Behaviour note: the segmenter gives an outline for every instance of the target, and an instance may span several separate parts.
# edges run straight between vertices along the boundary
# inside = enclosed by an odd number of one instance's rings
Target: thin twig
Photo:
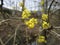
[[[60,29],[60,26],[53,26],[54,29]]]
[[[5,45],[1,39],[0,37],[0,41],[2,45]]]
[[[54,35],[56,39],[57,37],[60,41],[60,34],[56,33],[56,32],[51,30],[49,33],[53,35],[53,37]]]
[[[14,37],[14,33],[5,43],[5,45]]]
[[[55,0],[53,0],[50,5],[48,9],[48,23],[50,18],[49,15],[51,7]]]
[[[50,5],[48,9],[48,16],[52,5],[55,0],[53,0]]]
[[[0,26],[3,22],[8,21],[12,19],[8,19],[0,21]]]
[[[15,45],[16,38],[18,27],[19,29],[20,24],[18,24],[16,30],[15,28],[15,33],[14,38],[13,45]]]

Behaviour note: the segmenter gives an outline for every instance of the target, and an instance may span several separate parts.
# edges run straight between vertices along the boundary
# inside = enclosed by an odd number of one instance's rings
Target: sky
[[[26,0],[25,3],[25,7],[29,9],[30,10],[40,10],[38,8],[42,9],[39,7],[38,6],[40,1],[41,3],[41,0]],[[10,9],[14,9],[11,7],[16,7],[16,3],[18,8],[17,9],[17,10],[21,10],[22,8],[17,4],[20,2],[22,2],[22,0],[4,0],[4,5],[3,6]],[[60,0],[58,0],[59,2]],[[35,1],[37,2],[34,2]],[[56,0],[56,1],[57,1],[57,0]]]
[[[3,6],[7,8],[12,9],[12,7],[16,7],[16,2],[17,4],[17,6],[19,10],[21,10],[21,6],[20,8],[18,4],[20,2],[22,2],[22,0],[4,0],[4,5]],[[31,10],[38,10],[38,4],[39,0],[26,0],[25,3],[25,7]],[[36,1],[35,3],[33,2]],[[40,0],[40,1],[41,1],[42,0]]]

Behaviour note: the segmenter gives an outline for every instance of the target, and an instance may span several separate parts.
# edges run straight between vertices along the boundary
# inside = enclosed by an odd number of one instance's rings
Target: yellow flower
[[[32,24],[28,25],[29,28],[34,28],[35,24],[34,26],[34,23],[30,23]]]
[[[45,36],[39,36],[39,38],[45,39]]]
[[[44,0],[42,0],[40,4],[43,5],[44,5]]]
[[[46,42],[45,37],[46,36],[39,36],[39,38],[37,40],[38,43]]]
[[[27,21],[25,21],[25,24],[28,25],[30,23]]]
[[[27,9],[25,9],[22,14],[22,19],[25,19],[30,17],[31,15],[29,10]]]
[[[28,18],[28,16],[24,15],[23,14],[22,19]]]
[[[48,24],[50,23],[48,23],[44,21],[43,20],[42,27],[44,29],[48,29],[50,25]]]
[[[23,6],[23,2],[19,2],[19,6],[23,7],[21,6]]]
[[[25,24],[30,28],[34,28],[35,24],[37,24],[37,19],[33,18],[32,17],[29,21],[25,21]]]
[[[45,39],[38,39],[37,42],[40,43],[45,42]]]
[[[38,22],[37,19],[33,18],[31,18],[30,21],[31,22],[35,24],[39,23]]]
[[[42,14],[42,20],[44,20],[44,21],[48,20],[48,15],[46,14]]]
[[[25,8],[24,12],[28,14],[28,13],[32,13],[27,9]]]
[[[27,21],[25,21],[25,23],[28,27],[29,28],[34,28],[35,24],[31,22]]]

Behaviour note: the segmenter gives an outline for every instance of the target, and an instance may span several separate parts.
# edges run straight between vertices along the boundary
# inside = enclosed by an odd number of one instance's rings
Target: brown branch
[[[14,37],[14,33],[5,43],[5,45]]]
[[[15,30],[14,38],[13,45],[15,45],[16,39],[17,31],[20,25],[21,24],[18,24],[16,29]]]
[[[24,11],[25,5],[25,0],[23,0],[22,12]]]
[[[60,41],[60,34],[56,33],[56,32],[51,30],[49,33],[53,35],[54,37],[59,39]]]
[[[0,21],[0,25],[5,22],[10,20],[12,19],[8,19]]]
[[[54,29],[60,29],[60,26],[53,26]]]
[[[55,0],[53,0],[50,5],[48,9],[48,23],[49,21],[49,16],[50,10],[52,6],[52,4],[53,4]]]
[[[48,9],[48,16],[49,14],[51,7],[55,0],[53,0],[50,5]]]
[[[1,39],[0,37],[0,41],[2,45],[5,45]]]

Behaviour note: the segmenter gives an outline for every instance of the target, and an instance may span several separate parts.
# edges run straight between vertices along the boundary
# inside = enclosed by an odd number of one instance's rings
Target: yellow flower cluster
[[[43,21],[42,26],[43,29],[48,29],[50,25],[48,25],[50,24],[45,21]]]
[[[39,36],[37,40],[38,43],[44,43],[42,42],[46,43],[45,37],[43,36]]]
[[[44,5],[44,0],[41,0],[41,3],[39,4]]]
[[[34,28],[35,24],[39,23],[37,21],[37,19],[33,18],[32,17],[29,21],[25,21],[25,24],[30,28]]]
[[[40,0],[42,1],[40,3],[42,7],[41,12],[44,12],[44,5],[43,7],[44,3],[44,0]]]
[[[42,14],[42,20],[44,21],[48,20],[48,15],[46,14]]]
[[[31,16],[30,12],[31,13],[28,9],[25,9],[22,14],[22,19],[25,19],[30,17]]]
[[[19,6],[23,7],[21,6],[23,6],[23,2],[19,2]]]

